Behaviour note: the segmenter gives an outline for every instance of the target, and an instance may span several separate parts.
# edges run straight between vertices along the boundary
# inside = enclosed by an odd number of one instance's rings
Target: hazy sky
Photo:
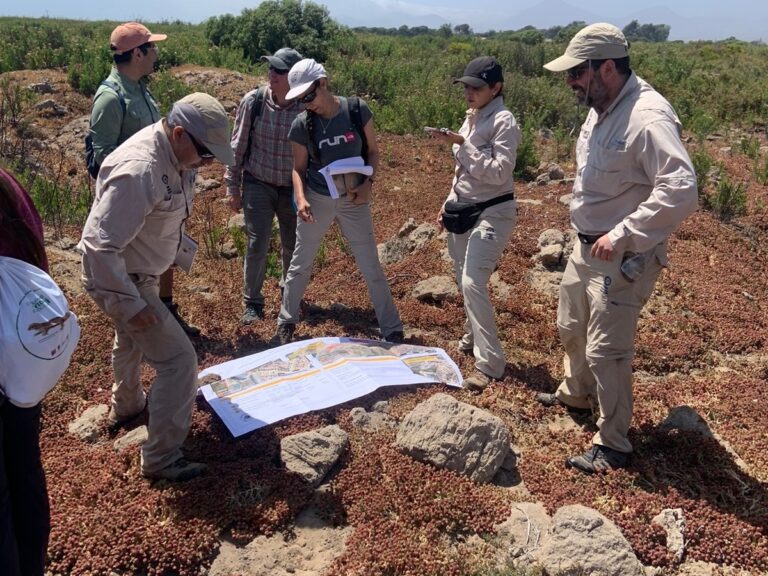
[[[744,40],[768,40],[768,2],[761,0],[638,0],[632,2],[617,2],[613,0],[317,0],[329,8],[333,19],[351,26],[381,26],[388,27],[425,25],[435,28],[444,23],[469,25],[476,31],[517,29],[530,24],[539,27],[563,25],[575,20],[611,22],[622,27],[636,18],[640,23],[670,24],[672,39],[721,39],[734,36]],[[219,0],[212,2],[173,0],[132,0],[128,2],[107,2],[103,0],[33,0],[29,2],[5,2],[0,14],[8,16],[63,17],[82,19],[127,21],[136,19],[145,21],[178,20],[197,23],[209,17],[226,13],[239,14],[243,8],[257,6],[259,2],[242,0]]]

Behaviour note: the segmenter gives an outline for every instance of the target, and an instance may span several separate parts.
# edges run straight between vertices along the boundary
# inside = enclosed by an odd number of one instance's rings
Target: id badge
[[[195,255],[198,249],[198,243],[184,232],[181,241],[174,263],[177,266],[186,273],[190,273]]]

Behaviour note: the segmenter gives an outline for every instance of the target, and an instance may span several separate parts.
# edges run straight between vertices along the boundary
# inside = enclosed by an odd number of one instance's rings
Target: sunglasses
[[[185,131],[196,150],[197,155],[203,160],[210,159],[214,158],[215,156],[212,152],[199,142],[187,131]]]
[[[578,80],[589,68],[591,64],[587,63],[567,70],[566,74],[569,80]]]
[[[289,70],[290,69],[280,69],[270,65],[269,67],[269,71],[281,76],[284,75],[288,74]]]
[[[315,84],[312,90],[297,100],[300,102],[305,104],[314,101],[317,95],[317,84]]]

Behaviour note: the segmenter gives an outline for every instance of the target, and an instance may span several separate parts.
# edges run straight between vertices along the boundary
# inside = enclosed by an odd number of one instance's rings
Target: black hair
[[[0,237],[12,247],[15,253],[13,257],[43,269],[47,269],[47,259],[43,242],[36,232],[23,218],[19,206],[19,200],[11,182],[7,180],[4,174],[0,173],[0,223]]]
[[[624,75],[629,75],[632,71],[630,67],[630,60],[629,55],[621,58],[616,58],[610,59],[614,61],[615,66],[618,73]],[[593,70],[598,70],[603,63],[608,59],[594,59],[589,61],[590,65]]]
[[[152,45],[152,42],[146,42],[137,47],[127,51],[121,54],[113,54],[113,60],[115,64],[128,63],[131,61],[134,49],[138,48],[145,56]],[[114,46],[111,47],[114,49]]]
[[[497,82],[489,83],[488,85],[492,90],[497,84],[501,84],[503,85],[503,81],[499,81]],[[502,87],[496,95],[496,97],[503,97],[504,95],[504,90],[503,86]]]

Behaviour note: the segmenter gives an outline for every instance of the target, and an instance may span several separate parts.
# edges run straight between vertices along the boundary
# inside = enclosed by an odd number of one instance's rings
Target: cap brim
[[[286,95],[286,100],[293,100],[301,96],[308,91],[311,86],[316,82],[313,80],[302,84],[294,88],[290,89]]]
[[[462,76],[464,77],[454,79],[453,82],[454,84],[461,83],[471,86],[475,88],[480,88],[484,86],[489,85],[486,82],[479,78],[471,76]]]
[[[259,59],[263,61],[267,61],[272,67],[282,70],[289,70],[290,68],[286,66],[285,62],[280,59],[273,56],[266,55]]]
[[[167,35],[165,34],[151,34],[149,40],[147,41],[152,42],[162,41],[167,39]]]
[[[233,166],[235,163],[235,159],[233,151],[230,144],[214,144],[209,142],[203,141],[203,143],[210,152],[213,153],[218,161],[227,166]]]
[[[563,72],[575,67],[587,61],[587,59],[574,58],[565,54],[543,65],[544,68],[553,72]]]

